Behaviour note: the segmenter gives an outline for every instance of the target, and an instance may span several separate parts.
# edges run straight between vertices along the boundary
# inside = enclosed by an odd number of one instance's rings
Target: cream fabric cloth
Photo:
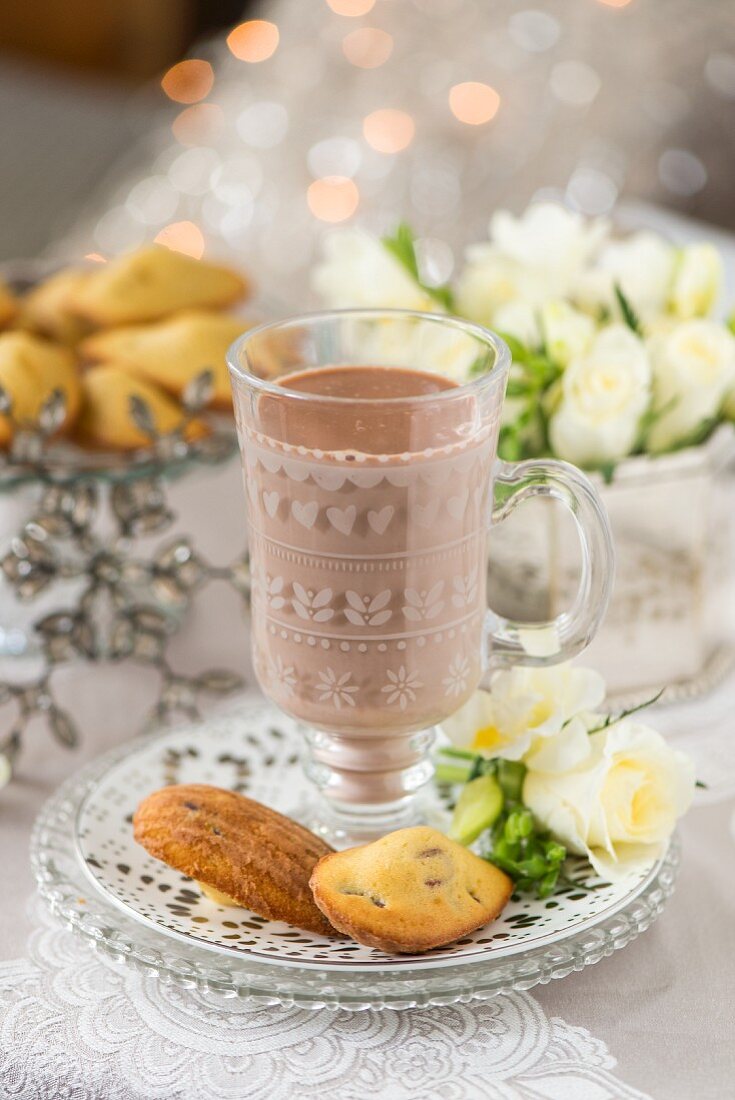
[[[256,1012],[170,989],[99,959],[34,903],[26,850],[33,819],[44,799],[67,774],[120,739],[146,694],[134,671],[119,669],[68,672],[73,695],[85,688],[81,720],[87,734],[81,751],[72,756],[51,749],[40,730],[28,743],[17,779],[0,794],[0,838],[5,884],[0,901],[0,1097],[132,1100],[196,1100],[210,1082],[209,1096],[222,1098],[311,1096],[347,1098],[370,1091],[391,1098],[415,1097],[580,1100],[650,1097],[659,1100],[723,1100],[735,1094],[735,841],[732,830],[735,805],[735,753],[732,749],[735,677],[706,700],[659,711],[655,722],[696,758],[698,773],[709,785],[683,824],[684,858],[677,890],[658,922],[626,949],[565,980],[486,1004],[404,1013],[336,1014],[271,1009]]]

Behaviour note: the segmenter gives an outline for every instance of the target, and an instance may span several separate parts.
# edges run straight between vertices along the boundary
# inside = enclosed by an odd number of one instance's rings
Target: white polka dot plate
[[[526,988],[582,968],[630,941],[657,917],[673,888],[677,862],[675,844],[661,862],[614,885],[601,883],[581,860],[569,869],[573,882],[547,900],[514,897],[498,921],[448,947],[417,956],[392,956],[342,940],[328,940],[241,909],[223,907],[202,896],[195,883],[151,857],[133,840],[131,818],[137,803],[155,788],[178,782],[203,782],[238,790],[298,819],[310,796],[299,762],[299,726],[259,698],[249,698],[236,711],[201,724],[134,741],[109,753],[66,783],[47,804],[37,822],[32,841],[32,859],[40,890],[55,912],[102,951],[170,981],[270,1003],[360,1008],[399,1007],[490,997],[509,988]]]

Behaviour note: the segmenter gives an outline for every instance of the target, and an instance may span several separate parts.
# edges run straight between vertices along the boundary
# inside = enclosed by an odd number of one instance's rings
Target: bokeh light
[[[288,111],[283,104],[267,99],[249,104],[238,116],[236,122],[237,133],[244,142],[253,148],[264,149],[273,148],[281,142],[287,133],[289,121]]]
[[[155,236],[154,241],[174,251],[180,252],[197,259],[201,258],[204,252],[205,244],[204,236],[200,228],[191,221],[182,221],[168,224]]]
[[[376,0],[327,0],[328,6],[337,14],[348,17],[359,17],[369,13],[374,6]]]
[[[320,220],[332,223],[344,221],[353,215],[359,203],[359,190],[352,179],[342,176],[326,176],[311,183],[307,192],[307,200],[309,208],[314,216]]]
[[[205,60],[195,59],[188,59],[173,65],[164,75],[161,80],[161,86],[166,95],[173,101],[186,104],[193,104],[205,98],[211,90],[214,82],[214,74],[211,64]]]
[[[390,108],[376,110],[367,115],[363,121],[363,135],[368,144],[376,151],[387,154],[397,153],[408,147],[415,136],[415,124],[411,115],[404,111]]]
[[[308,151],[307,158],[308,167],[314,177],[320,177],[336,175],[353,177],[360,167],[363,157],[363,152],[359,142],[351,138],[336,136],[315,143]]]
[[[393,37],[382,29],[366,27],[351,32],[345,36],[342,46],[344,55],[350,63],[358,67],[369,69],[378,67],[385,63],[391,55],[393,48]]]
[[[561,102],[570,106],[588,106],[596,97],[600,89],[601,81],[596,71],[587,63],[570,60],[558,63],[552,69],[550,77],[550,85],[553,95]]]
[[[221,131],[225,121],[223,109],[217,104],[202,103],[184,109],[172,123],[172,133],[179,143],[186,146],[199,146],[212,143]]]
[[[514,42],[524,50],[533,53],[540,53],[554,46],[560,37],[561,29],[558,20],[548,13],[538,10],[530,9],[514,13],[509,20],[508,28],[510,35]]]
[[[735,98],[735,55],[717,52],[710,55],[705,63],[705,75],[708,83],[712,89],[729,98]]]
[[[598,0],[598,2],[605,6],[613,8],[622,8],[628,6],[633,0]]]
[[[256,19],[245,22],[234,28],[227,37],[227,44],[232,54],[239,60],[251,63],[256,63],[269,59],[275,52],[279,43],[279,33],[277,25],[267,20]]]
[[[708,178],[707,169],[701,160],[694,154],[687,150],[673,148],[665,151],[659,159],[658,172],[662,184],[672,193],[682,196],[690,196],[701,190],[706,185]]]
[[[98,263],[108,263],[107,258],[99,253],[95,252],[92,252],[85,254],[84,259],[91,262]]]
[[[500,97],[496,90],[489,85],[479,82],[464,82],[453,86],[449,93],[449,103],[451,111],[459,121],[469,125],[480,125],[491,121],[496,115],[500,105]]]

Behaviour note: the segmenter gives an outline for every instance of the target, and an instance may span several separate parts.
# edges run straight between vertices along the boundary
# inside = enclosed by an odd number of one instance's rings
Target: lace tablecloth
[[[706,700],[660,711],[657,722],[696,757],[698,773],[709,785],[683,825],[684,863],[677,891],[657,924],[625,950],[559,982],[489,1002],[426,1010],[355,1013],[248,1007],[171,987],[102,959],[52,919],[33,896],[26,856],[30,823],[42,801],[62,775],[80,762],[51,753],[41,739],[29,747],[20,776],[0,797],[4,884],[0,907],[0,1096],[29,1100],[199,1100],[290,1100],[295,1097],[350,1100],[364,1097],[521,1100],[616,1100],[645,1097],[661,1100],[722,1100],[735,1095],[734,1009],[735,969],[735,839],[732,828],[735,787],[735,752],[732,748],[735,678]],[[81,755],[90,756],[113,743],[120,718],[100,683],[98,724]]]

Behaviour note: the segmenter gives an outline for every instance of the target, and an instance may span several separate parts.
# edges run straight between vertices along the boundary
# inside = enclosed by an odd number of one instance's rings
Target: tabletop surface
[[[82,745],[71,754],[51,742],[41,725],[30,728],[15,778],[0,794],[0,843],[4,880],[0,898],[0,1097],[128,1100],[211,1098],[361,1097],[370,1092],[391,1098],[414,1097],[580,1100],[651,1097],[657,1100],[724,1100],[735,1095],[735,757],[735,675],[704,699],[657,709],[654,724],[694,757],[698,776],[708,785],[682,824],[683,858],[677,889],[659,921],[624,950],[560,981],[488,1002],[439,1009],[356,1014],[281,1008],[256,1009],[169,987],[100,958],[52,919],[35,896],[27,849],[33,821],[45,799],[68,775],[137,730],[156,693],[153,673],[123,665],[59,669],[59,695],[73,708],[82,732]],[[241,605],[226,586],[214,586],[176,639],[173,656],[180,668],[247,666],[247,630]],[[217,480],[222,527],[210,523],[200,532],[213,561],[231,561],[244,540],[239,466],[235,461]],[[207,481],[178,486],[180,514],[192,516],[192,496],[208,492]]]

